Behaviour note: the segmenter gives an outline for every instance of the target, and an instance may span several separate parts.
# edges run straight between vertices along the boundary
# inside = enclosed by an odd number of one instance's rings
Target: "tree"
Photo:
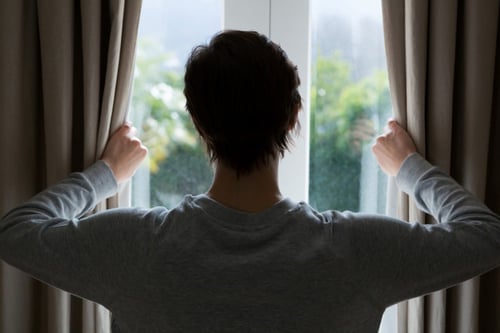
[[[141,40],[138,46],[132,105],[135,123],[142,124],[140,138],[149,149],[149,170],[151,174],[150,198],[152,206],[161,205],[173,206],[179,199],[179,193],[200,193],[207,189],[211,181],[211,170],[203,151],[203,147],[188,114],[185,109],[185,99],[182,92],[183,82],[181,70],[171,65],[178,63],[173,56],[161,48],[161,44],[151,40]]]
[[[387,113],[390,108],[390,102],[386,74],[382,71],[375,71],[371,75],[356,82],[351,81],[350,68],[348,63],[343,60],[338,52],[328,57],[318,56],[313,68],[313,79],[311,93],[311,111],[310,198],[310,203],[319,210],[330,209],[359,210],[361,161],[362,147],[371,140],[376,132],[375,123],[380,117],[380,113]]]

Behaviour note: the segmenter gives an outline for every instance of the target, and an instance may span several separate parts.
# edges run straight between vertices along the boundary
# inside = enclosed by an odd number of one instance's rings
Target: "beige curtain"
[[[0,126],[0,215],[44,188],[62,178],[72,171],[81,170],[100,157],[109,135],[125,120],[130,93],[136,37],[141,4],[141,0],[84,0],[78,1],[56,0],[1,0],[0,5]],[[0,333],[49,332],[110,332],[110,314],[101,307],[40,283],[0,261]],[[101,205],[99,209],[116,206],[127,196],[116,197]]]
[[[382,0],[386,48],[388,60],[390,85],[394,109],[397,119],[405,125],[415,140],[420,151],[428,160],[446,170],[464,186],[486,202],[491,209],[500,214],[500,13],[500,2],[496,0]],[[398,332],[424,333],[450,332],[455,333],[500,332],[500,271],[496,270],[449,289],[402,303],[398,309]],[[433,223],[430,218],[419,212],[407,197],[399,195],[398,212],[401,218],[422,223]]]

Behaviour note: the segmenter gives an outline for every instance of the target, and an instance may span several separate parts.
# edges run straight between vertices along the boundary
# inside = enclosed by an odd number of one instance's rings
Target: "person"
[[[0,222],[0,258],[39,279],[74,294],[101,304],[110,309],[121,332],[376,332],[385,308],[397,302],[453,285],[500,265],[500,218],[447,175],[420,156],[409,134],[394,120],[389,121],[387,131],[375,140],[373,151],[382,169],[396,180],[400,189],[412,196],[420,208],[435,217],[439,224],[427,225],[404,222],[387,216],[331,210],[319,212],[303,202],[296,202],[281,195],[277,180],[279,160],[288,148],[297,126],[297,115],[301,107],[297,70],[280,47],[257,32],[224,31],[214,36],[208,44],[194,49],[186,65],[185,84],[186,107],[205,145],[214,169],[213,183],[206,193],[186,196],[176,208],[121,208],[85,216],[96,204],[117,191],[117,185],[129,180],[147,153],[131,124],[125,124],[111,137],[101,159],[84,171],[75,173],[6,214]]]

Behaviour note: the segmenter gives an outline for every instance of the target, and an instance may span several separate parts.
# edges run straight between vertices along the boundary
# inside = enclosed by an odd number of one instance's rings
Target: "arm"
[[[377,140],[373,150],[383,170],[395,177],[400,189],[412,196],[420,209],[433,215],[440,223],[435,225],[426,225],[415,223],[409,223],[381,216],[352,216],[357,222],[350,232],[353,255],[360,259],[356,269],[358,276],[372,276],[361,281],[374,300],[386,306],[402,300],[421,295],[453,285],[497,267],[500,263],[500,218],[446,174],[430,164],[415,152],[415,147],[408,134],[394,122],[390,122],[388,133]]]
[[[385,135],[379,136],[372,150],[381,168],[390,176],[396,177],[397,186],[404,192],[413,197],[419,209],[433,216],[440,223],[459,221],[468,221],[476,219],[486,222],[493,223],[497,228],[498,217],[494,214],[478,199],[458,184],[449,176],[416,154],[416,148],[409,134],[398,125],[396,121],[390,120],[388,126],[389,130]]]
[[[90,299],[102,301],[96,291],[114,274],[110,263],[118,258],[112,258],[117,252],[112,243],[126,232],[113,230],[120,221],[127,225],[128,220],[121,218],[123,214],[120,210],[82,217],[99,202],[117,192],[117,180],[124,181],[131,176],[144,155],[144,150],[136,144],[131,126],[124,126],[113,136],[108,145],[102,161],[97,162],[82,173],[73,173],[68,178],[38,194],[25,203],[12,210],[0,220],[0,258],[43,281],[79,295]],[[122,159],[127,159],[126,170],[118,168],[113,169],[109,165],[116,165]]]

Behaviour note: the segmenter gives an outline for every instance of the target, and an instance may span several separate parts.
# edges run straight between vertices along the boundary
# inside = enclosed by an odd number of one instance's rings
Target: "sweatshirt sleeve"
[[[132,242],[139,236],[133,228],[142,212],[135,210],[116,209],[96,214],[85,216],[99,202],[116,193],[117,185],[111,170],[104,162],[98,161],[83,172],[72,174],[59,183],[41,192],[23,204],[13,209],[0,220],[0,258],[15,267],[49,284],[69,292],[105,305],[115,298],[120,282],[127,274],[127,268],[135,265],[131,262],[144,254],[144,248],[140,245],[134,246]],[[117,230],[117,224],[123,225],[123,230]]]
[[[438,168],[433,166],[419,155],[415,153],[408,157],[404,162],[396,178],[399,189],[408,194],[414,199],[419,209],[433,216],[439,223],[456,222],[478,222],[488,228],[492,228],[496,229],[500,227],[499,217],[491,211],[480,200],[457,183],[450,177]],[[500,241],[500,237],[496,240]]]
[[[405,160],[396,178],[399,188],[413,198],[420,209],[430,214],[437,220],[438,224],[426,225],[418,223],[411,223],[381,216],[354,214],[345,216],[346,219],[356,223],[349,223],[352,227],[349,233],[350,247],[357,258],[356,273],[360,278],[359,282],[377,303],[385,306],[451,286],[488,271],[500,265],[500,218],[479,200],[437,167],[433,166],[418,154],[413,154]]]

